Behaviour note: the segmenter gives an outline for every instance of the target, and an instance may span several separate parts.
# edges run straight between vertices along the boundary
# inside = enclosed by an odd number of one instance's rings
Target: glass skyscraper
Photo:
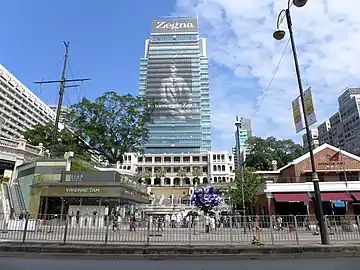
[[[208,59],[206,53],[206,40],[199,37],[198,22],[196,18],[167,18],[153,21],[151,34],[145,45],[145,56],[141,58],[140,69],[139,95],[155,101],[156,105],[153,115],[153,121],[148,125],[149,133],[149,139],[144,146],[144,152],[156,154],[169,153],[197,153],[211,151],[211,134],[209,84],[208,69]]]

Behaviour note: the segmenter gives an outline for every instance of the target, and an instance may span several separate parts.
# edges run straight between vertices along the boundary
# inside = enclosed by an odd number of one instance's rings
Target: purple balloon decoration
[[[191,197],[191,204],[196,206],[200,208],[205,211],[209,211],[210,210],[214,207],[218,206],[222,204],[222,199],[217,188],[209,186],[207,186],[194,190]]]

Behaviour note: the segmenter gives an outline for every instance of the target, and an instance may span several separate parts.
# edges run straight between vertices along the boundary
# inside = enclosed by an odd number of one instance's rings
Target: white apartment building
[[[0,118],[5,121],[0,132],[0,137],[10,138],[18,138],[23,130],[28,129],[37,124],[44,124],[50,121],[53,122],[55,118],[55,112],[52,110],[33,93],[4,67],[0,64]]]
[[[226,151],[222,152],[191,153],[171,154],[148,154],[140,155],[133,153],[128,153],[124,155],[124,161],[122,165],[122,169],[134,172],[140,174],[147,185],[155,187],[184,187],[193,186],[196,182],[200,184],[231,183],[235,179],[234,166],[234,155]]]
[[[338,97],[339,108],[339,112],[343,129],[342,128],[343,132],[344,150],[352,153],[360,156],[360,139],[359,135],[360,131],[360,108],[359,110],[360,102],[360,88],[348,88]]]
[[[62,105],[61,107],[60,118],[60,122],[65,122],[63,121],[66,115],[66,114],[70,112],[70,107],[68,106]],[[52,109],[56,114],[57,110],[57,104],[48,104],[49,108]]]
[[[333,145],[332,138],[330,121],[328,119],[318,126],[318,133],[319,141],[319,145],[321,145],[325,143],[332,145]]]

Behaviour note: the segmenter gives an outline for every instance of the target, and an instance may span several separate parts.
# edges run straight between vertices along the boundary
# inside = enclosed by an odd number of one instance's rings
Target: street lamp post
[[[312,180],[314,188],[314,193],[315,209],[319,223],[321,240],[321,244],[329,244],[329,241],[326,228],[323,210],[319,185],[319,179],[316,171],[316,167],[314,155],[313,150],[311,146],[311,135],[309,125],[306,117],[305,108],[303,89],[299,66],[296,49],[293,33],[292,25],[291,16],[290,12],[291,0],[288,0],[288,5],[287,9],[282,10],[278,16],[277,21],[277,28],[273,35],[276,40],[280,40],[284,38],[285,34],[285,31],[279,28],[281,21],[281,16],[285,13],[288,29],[290,37],[293,55],[297,79],[300,95],[305,124],[307,139],[309,147],[309,151],[312,170]],[[303,7],[307,2],[307,0],[292,0],[292,4],[298,7]]]
[[[242,154],[241,155],[240,144],[240,138],[239,140],[240,132],[240,128],[242,124],[242,118],[239,120],[237,116],[236,119],[236,123],[235,121],[236,131],[236,147],[237,165],[237,169],[240,169],[241,174],[240,177],[241,184],[242,198],[242,206],[244,234],[246,234],[246,221],[247,223],[246,211],[244,193],[244,179],[245,181],[244,172],[245,166],[244,162],[244,158]]]

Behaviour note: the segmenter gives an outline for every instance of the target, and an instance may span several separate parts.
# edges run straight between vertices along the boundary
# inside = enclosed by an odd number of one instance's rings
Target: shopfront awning
[[[351,192],[352,196],[358,201],[360,201],[360,192]]]
[[[307,193],[274,193],[273,195],[277,203],[278,202],[304,202],[309,201],[309,197]]]
[[[324,201],[352,201],[351,197],[345,192],[333,192],[325,193],[327,192],[322,192],[321,195],[321,200]]]

